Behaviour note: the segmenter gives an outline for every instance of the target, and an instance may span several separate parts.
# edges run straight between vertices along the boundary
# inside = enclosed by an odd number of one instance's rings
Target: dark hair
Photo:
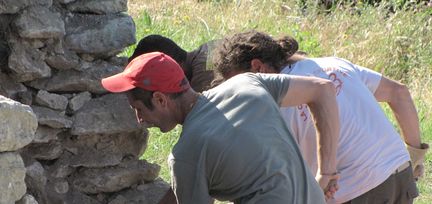
[[[154,91],[150,91],[139,88],[135,88],[131,90],[126,93],[134,100],[140,100],[149,110],[153,110],[154,108],[153,104],[152,104],[151,100],[153,97],[153,95]]]
[[[177,45],[175,42],[168,38],[164,37],[160,35],[148,35],[140,40],[140,41],[135,49],[133,54],[129,58],[129,62],[131,61],[139,55],[151,52],[156,52],[156,51],[164,53],[168,55],[176,61],[176,62],[181,63],[185,61],[187,56],[187,52]]]
[[[270,66],[279,72],[288,62],[288,58],[292,56],[298,49],[298,44],[296,40],[289,36],[283,37],[279,41],[264,33],[253,30],[251,31],[235,34],[233,36],[225,38],[221,44],[216,48],[213,60],[214,69],[221,74],[225,79],[234,70],[242,72],[250,71],[251,66],[250,62],[254,59],[258,59]]]
[[[153,93],[156,91],[150,91],[139,88],[135,88],[127,92],[132,99],[142,101],[145,106],[150,110],[154,110],[154,106],[151,100],[153,97]],[[184,94],[187,90],[182,91],[177,93],[172,93],[168,94],[171,99],[175,99],[179,97]]]

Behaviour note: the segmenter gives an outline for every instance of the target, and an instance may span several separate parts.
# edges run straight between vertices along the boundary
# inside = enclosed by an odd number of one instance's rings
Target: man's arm
[[[377,101],[382,102],[387,102],[392,110],[399,125],[403,136],[406,143],[411,146],[416,148],[420,148],[420,142],[421,144],[420,136],[419,121],[417,113],[412,99],[410,93],[408,89],[405,85],[395,81],[387,78],[383,76],[381,80],[377,89],[374,94]]]
[[[419,121],[417,112],[409,91],[407,87],[403,84],[393,80],[387,78],[383,76],[381,80],[377,89],[374,94],[378,102],[387,102],[389,105],[397,121],[402,133],[404,140],[407,145],[413,164],[414,174],[415,178],[417,178],[423,174],[423,164],[424,156],[428,148],[427,144],[421,144]]]
[[[322,188],[327,192],[330,183],[335,182],[338,178],[336,166],[336,154],[339,135],[339,114],[337,105],[335,88],[331,81],[323,79],[311,77],[292,77],[286,94],[282,100],[281,106],[294,106],[307,103],[314,118],[317,134],[319,175],[317,178]],[[334,185],[333,194],[337,189],[337,184],[331,184]]]

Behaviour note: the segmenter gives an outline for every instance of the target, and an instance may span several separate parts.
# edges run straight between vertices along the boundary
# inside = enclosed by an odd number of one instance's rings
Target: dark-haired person
[[[237,204],[285,204],[290,203],[313,204],[324,204],[325,200],[323,192],[305,163],[295,141],[291,135],[279,111],[279,106],[293,106],[304,103],[309,105],[316,120],[317,129],[323,136],[321,143],[325,162],[323,169],[327,174],[327,183],[336,177],[335,159],[337,138],[339,134],[338,117],[335,95],[335,89],[331,81],[317,78],[302,77],[274,74],[255,74],[251,73],[241,74],[201,94],[191,88],[180,66],[168,55],[158,52],[153,52],[138,56],[130,62],[122,73],[101,80],[103,87],[111,92],[125,92],[128,97],[131,107],[135,110],[138,121],[147,127],[156,126],[163,132],[171,131],[177,124],[182,124],[182,132],[169,157],[169,162],[172,178],[172,190],[168,191],[160,203],[201,204],[213,203],[213,199],[232,201]]]
[[[208,57],[212,49],[218,41],[210,41],[200,46],[194,50],[190,52],[188,52],[182,48],[172,40],[166,37],[159,35],[153,34],[142,38],[136,47],[133,54],[129,58],[129,62],[136,57],[142,54],[153,52],[161,52],[166,54],[173,58],[181,66],[184,71],[186,76],[194,90],[201,92],[208,89],[212,87],[212,82],[214,79],[216,84],[217,80],[215,78],[214,73],[211,67],[208,63]]]
[[[215,51],[214,66],[226,79],[245,72],[284,73],[280,75],[312,76],[331,80],[336,88],[341,127],[337,155],[337,168],[340,173],[339,188],[334,197],[328,203],[411,203],[418,194],[414,180],[424,172],[423,161],[429,145],[421,143],[418,116],[409,91],[403,84],[387,78],[376,72],[336,57],[314,58],[307,58],[295,54],[298,48],[298,42],[289,36],[276,40],[267,34],[255,30],[228,36]],[[313,173],[320,177],[321,171],[319,165],[320,158],[316,156],[317,151],[316,136],[312,119],[309,112],[308,106],[304,104],[294,108],[282,108],[281,113],[299,145],[303,155]],[[406,148],[398,133],[381,109],[378,101],[388,103],[395,115],[407,147]]]

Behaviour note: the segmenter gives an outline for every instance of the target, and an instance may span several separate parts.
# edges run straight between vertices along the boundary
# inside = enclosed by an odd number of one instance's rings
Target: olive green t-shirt
[[[196,49],[190,52],[188,52],[186,60],[183,65],[186,71],[186,75],[190,81],[191,85],[195,91],[200,92],[207,90],[212,87],[218,84],[222,81],[222,77],[218,76],[214,71],[211,63],[212,53],[213,49],[216,47],[219,40],[214,40],[206,43],[200,46]]]
[[[204,92],[185,119],[182,132],[178,142],[174,147],[169,159],[172,176],[172,187],[180,204],[201,204],[212,203],[214,198],[221,200],[229,200],[236,203],[283,204],[314,204],[325,203],[323,192],[306,166],[296,144],[280,114],[279,103],[285,95],[289,86],[290,76],[273,74],[256,74],[249,73],[238,75],[216,87]]]

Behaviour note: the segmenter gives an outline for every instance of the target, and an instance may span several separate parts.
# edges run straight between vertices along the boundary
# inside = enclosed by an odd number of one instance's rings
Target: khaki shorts
[[[386,180],[378,186],[371,190],[345,203],[346,204],[412,204],[414,199],[419,195],[418,192],[415,181],[414,180],[411,166],[407,166],[409,167],[397,173],[394,173]]]

